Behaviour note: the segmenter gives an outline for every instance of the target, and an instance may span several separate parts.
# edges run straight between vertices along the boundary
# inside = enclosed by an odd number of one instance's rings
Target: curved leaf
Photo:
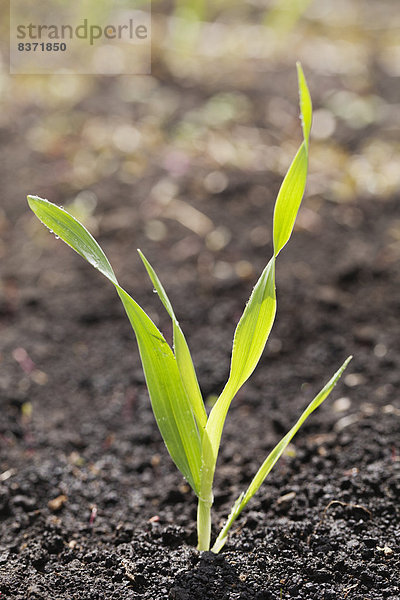
[[[190,403],[185,390],[173,352],[161,333],[141,307],[121,288],[103,251],[85,227],[64,210],[41,198],[29,196],[28,201],[30,207],[37,217],[50,229],[111,281],[114,285],[123,304],[136,336],[154,414],[163,439],[174,462],[198,495],[200,484],[201,450],[200,438]]]
[[[174,351],[180,373],[187,395],[190,400],[195,417],[201,434],[206,425],[207,417],[198,381],[188,345],[182,330],[176,317],[169,299],[155,271],[142,252],[138,248],[138,252],[143,262],[156,291],[160,298],[172,321],[173,327]]]
[[[338,370],[319,393],[306,408],[296,423],[274,448],[263,463],[250,484],[246,492],[241,494],[235,502],[233,506],[230,514],[211,551],[218,553],[227,540],[228,532],[232,525],[249,501],[257,491],[299,429],[315,409],[319,407],[322,403],[329,395],[352,358],[350,355]]]
[[[44,199],[34,196],[29,195],[27,198],[30,208],[41,222],[52,232],[78,253],[93,266],[115,284],[117,283],[115,275],[107,258],[97,242],[84,226],[66,211]]]
[[[258,363],[264,348],[273,324],[276,312],[275,275],[275,258],[273,257],[265,268],[254,288],[235,331],[232,353],[230,375],[227,384],[210,413],[206,428],[207,437],[203,442],[203,467],[202,480],[206,477],[208,472],[209,477],[213,476],[213,471],[209,470],[210,466],[215,464],[225,419],[231,402],[237,391],[250,376]]]
[[[235,332],[233,346],[229,379],[210,414],[202,441],[202,462],[201,497],[205,499],[210,498],[214,473],[222,432],[226,416],[233,398],[239,389],[249,377],[258,363],[266,343],[274,321],[276,310],[275,279],[275,259],[290,237],[305,188],[308,164],[308,142],[311,125],[312,111],[311,101],[305,78],[300,63],[297,64],[301,115],[304,139],[283,181],[275,204],[273,225],[274,255],[264,270],[251,295]]]
[[[275,204],[273,228],[274,252],[275,258],[290,239],[299,207],[304,194],[306,182],[308,165],[308,149],[312,118],[312,107],[310,94],[307,85],[301,65],[297,62],[298,80],[300,99],[300,105],[303,135],[304,139],[283,181]]]

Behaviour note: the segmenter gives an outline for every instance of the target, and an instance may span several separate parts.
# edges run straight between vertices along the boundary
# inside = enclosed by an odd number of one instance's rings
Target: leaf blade
[[[97,242],[85,227],[65,210],[53,204],[47,200],[34,196],[29,195],[27,198],[29,206],[40,221],[49,229],[59,237],[93,266],[115,284],[117,281],[113,270],[107,258]]]
[[[199,435],[189,401],[182,383],[176,360],[171,349],[161,333],[144,311],[123,289],[118,286],[117,290],[136,336],[146,381],[155,418],[163,438],[171,457],[197,494],[200,489],[201,448]]]
[[[161,333],[144,311],[119,284],[109,262],[101,248],[84,226],[63,209],[41,198],[29,196],[28,201],[30,207],[39,220],[112,282],[123,304],[136,336],[154,414],[160,431],[171,457],[198,495],[200,488],[201,449],[199,434],[189,401],[181,379],[176,360],[171,349]]]
[[[203,444],[203,453],[207,460],[216,460],[224,422],[231,401],[238,390],[249,377],[258,363],[272,327],[276,311],[275,278],[275,259],[290,237],[305,188],[308,168],[308,143],[312,117],[311,98],[300,62],[297,65],[300,106],[304,139],[290,166],[279,191],[274,210],[273,228],[274,254],[256,285],[235,332],[230,373],[227,384],[212,410],[206,427],[208,435]],[[255,335],[253,341],[240,334],[245,330],[248,308],[252,302],[254,292],[258,287],[265,273],[269,269],[274,272],[269,283],[269,292],[271,300],[269,319],[258,324],[266,330],[260,335]],[[208,473],[205,477],[210,478],[211,470],[206,467],[203,460],[203,473]],[[259,334],[258,326],[252,330]]]
[[[170,301],[154,269],[141,251],[138,250],[139,255],[142,260],[157,293],[172,321],[173,325],[174,351],[181,377],[188,396],[201,434],[205,427],[207,420],[207,416],[197,377],[187,342],[182,330],[176,317]]]
[[[303,141],[296,155],[291,164],[279,190],[274,210],[273,229],[274,252],[275,258],[289,240],[294,226],[295,221],[304,193],[306,184],[308,165],[308,154],[309,138],[312,121],[312,106],[310,93],[307,84],[301,65],[297,62],[298,83],[300,99],[300,108],[303,136]]]
[[[252,480],[246,491],[241,493],[233,505],[231,512],[214,545],[212,551],[217,553],[223,547],[226,542],[229,530],[246,505],[258,490],[274,466],[281,456],[287,446],[296,434],[306,420],[324,401],[328,397],[343,373],[353,356],[349,356],[318,394],[314,398],[303,412],[295,424],[273,449],[263,463]]]
[[[258,363],[273,325],[276,312],[275,267],[275,261],[274,256],[268,263],[255,286],[237,326],[234,336],[231,363],[230,379],[234,381],[234,387],[239,389],[253,372]]]
[[[291,164],[280,188],[274,210],[273,232],[274,248],[274,254],[276,258],[285,245],[286,245],[290,238],[305,189],[307,175],[308,159],[305,142],[303,142]]]
[[[167,312],[172,320],[177,320],[173,310],[173,308],[162,284],[154,269],[143,253],[139,248],[138,253],[146,269],[148,274],[159,297]]]
[[[226,416],[233,398],[239,389],[250,376],[257,365],[264,348],[273,324],[276,312],[275,273],[275,258],[272,257],[261,275],[254,288],[235,331],[232,353],[230,374],[226,385],[210,413],[202,441],[202,497],[209,497],[223,428]]]
[[[308,146],[312,122],[312,104],[311,97],[301,64],[300,62],[297,62],[298,86],[299,87],[300,103],[301,116],[303,132],[303,136],[307,146]]]

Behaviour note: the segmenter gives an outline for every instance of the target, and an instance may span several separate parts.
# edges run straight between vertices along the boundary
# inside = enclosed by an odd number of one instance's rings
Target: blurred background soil
[[[219,0],[211,6],[204,2],[152,3],[152,74],[148,76],[9,76],[6,49],[0,71],[0,532],[0,590],[3,598],[205,598],[394,599],[399,597],[400,386],[400,212],[399,195],[400,173],[400,14],[397,0],[331,0],[284,2]],[[273,204],[282,179],[301,139],[295,60],[301,60],[310,88],[314,109],[308,186],[292,239],[277,263],[278,314],[275,327],[255,374],[234,401],[227,422],[216,479],[216,526],[272,446],[290,427],[302,409],[350,353],[355,358],[331,398],[312,417],[253,502],[221,558],[200,557],[188,547],[195,545],[195,500],[170,461],[153,420],[134,338],[112,286],[37,222],[27,208],[26,194],[43,196],[73,212],[99,240],[122,283],[170,339],[170,324],[135,251],[141,248],[162,279],[189,342],[205,398],[210,406],[227,379],[233,332],[256,279],[270,257]]]

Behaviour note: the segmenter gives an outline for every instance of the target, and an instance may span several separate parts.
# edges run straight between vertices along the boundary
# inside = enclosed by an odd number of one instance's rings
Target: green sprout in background
[[[29,206],[38,218],[57,236],[70,246],[113,283],[123,304],[136,336],[154,415],[164,441],[173,461],[193,489],[198,499],[198,550],[205,551],[210,549],[211,527],[211,509],[213,502],[213,481],[223,427],[230,404],[238,391],[251,375],[259,361],[273,324],[276,312],[275,267],[276,258],[291,236],[297,214],[305,189],[308,165],[308,150],[312,116],[311,98],[301,66],[297,64],[303,137],[303,141],[282,183],[275,205],[273,223],[273,255],[256,284],[237,326],[234,336],[229,378],[208,417],[187,343],[168,297],[155,271],[139,249],[139,254],[160,299],[172,320],[173,330],[173,349],[167,342],[152,320],[119,284],[108,260],[99,245],[83,225],[62,208],[36,196],[28,196]],[[294,436],[307,418],[329,395],[351,358],[350,356],[307,407],[296,423],[275,447],[263,463],[248,487],[237,499],[225,524],[211,549],[216,554],[224,547],[231,526],[257,491]]]

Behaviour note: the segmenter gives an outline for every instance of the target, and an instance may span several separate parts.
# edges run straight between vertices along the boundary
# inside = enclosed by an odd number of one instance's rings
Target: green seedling
[[[229,378],[208,417],[187,343],[168,297],[156,273],[141,251],[139,253],[153,285],[172,321],[173,331],[173,349],[169,345],[163,335],[145,312],[120,285],[108,260],[101,248],[85,227],[66,211],[45,200],[35,196],[28,196],[28,203],[33,212],[47,227],[97,269],[115,286],[135,333],[155,419],[172,460],[193,489],[198,499],[198,550],[205,551],[210,549],[211,525],[210,513],[213,502],[213,481],[222,432],[227,413],[233,398],[250,376],[258,363],[268,338],[276,314],[275,269],[276,258],[291,236],[296,216],[304,193],[308,166],[308,152],[312,115],[311,98],[301,66],[297,64],[303,141],[282,183],[275,205],[273,221],[273,254],[255,286],[238,324],[234,335]],[[216,553],[224,546],[230,528],[262,483],[306,419],[328,396],[349,362],[350,356],[307,407],[295,424],[270,453],[257,472],[246,491],[238,497],[225,524],[211,550]]]

